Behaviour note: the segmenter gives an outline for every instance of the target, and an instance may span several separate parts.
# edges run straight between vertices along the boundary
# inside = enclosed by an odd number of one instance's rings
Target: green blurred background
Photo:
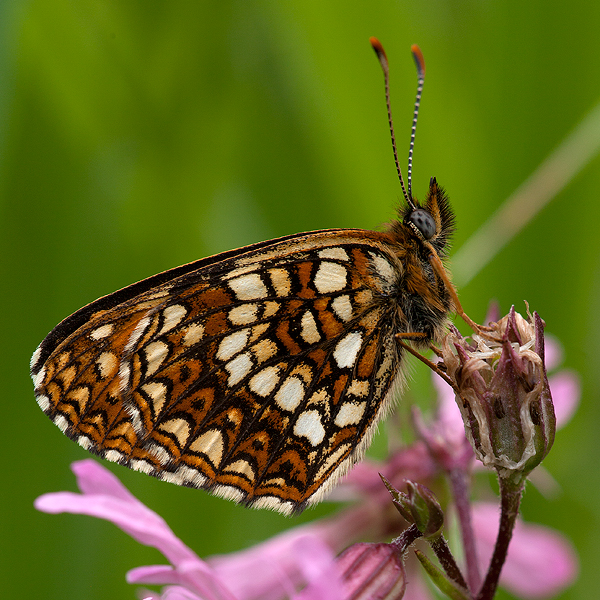
[[[592,0],[511,2],[486,0],[354,1],[137,1],[5,1],[0,4],[0,245],[2,321],[2,482],[0,528],[0,587],[5,598],[87,599],[134,598],[134,589],[123,581],[127,568],[164,561],[156,552],[138,545],[112,525],[82,516],[37,514],[31,503],[40,493],[76,488],[68,464],[89,455],[58,432],[37,407],[28,375],[29,356],[49,330],[63,318],[94,298],[167,268],[243,244],[305,230],[333,227],[375,228],[392,217],[400,194],[391,154],[385,113],[382,74],[367,40],[373,34],[383,41],[391,61],[393,105],[402,166],[405,160],[416,80],[409,44],[419,43],[427,60],[427,77],[415,153],[414,192],[422,197],[433,174],[448,191],[460,225],[453,246],[458,249],[600,99],[600,4]],[[526,298],[565,345],[565,363],[583,376],[583,402],[573,421],[560,433],[545,465],[563,489],[555,499],[546,500],[531,486],[522,505],[525,518],[562,530],[580,551],[582,570],[579,580],[562,598],[597,598],[600,587],[600,505],[598,369],[600,310],[600,159],[596,158],[459,294],[468,313],[481,321],[492,297],[505,308]],[[202,556],[237,549],[328,511],[323,505],[294,520],[264,511],[249,511],[195,490],[184,489],[111,465],[112,470]]]

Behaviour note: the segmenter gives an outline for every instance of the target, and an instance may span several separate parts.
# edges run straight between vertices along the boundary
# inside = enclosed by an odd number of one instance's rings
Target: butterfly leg
[[[403,340],[413,340],[420,339],[427,337],[425,333],[399,333],[395,335],[397,343],[439,375],[445,381],[453,388],[456,393],[460,396],[460,391],[456,385],[439,365],[433,362],[421,354],[411,346]],[[431,344],[430,347],[436,355],[440,356],[440,350]]]

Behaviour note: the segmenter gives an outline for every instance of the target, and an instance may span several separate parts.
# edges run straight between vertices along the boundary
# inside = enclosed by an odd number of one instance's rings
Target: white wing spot
[[[295,507],[292,502],[284,502],[274,496],[262,496],[252,501],[251,505],[253,508],[260,509],[264,508],[277,511],[287,516],[292,515]],[[265,482],[265,486],[271,482]]]
[[[352,402],[347,402],[342,404],[335,419],[335,425],[339,427],[344,427],[348,425],[355,425],[359,423],[364,413],[366,406],[365,402],[356,403]]]
[[[235,487],[228,485],[218,485],[211,488],[211,492],[215,495],[223,498],[237,503],[241,503],[244,499],[244,495],[242,491]]]
[[[141,389],[149,396],[152,402],[154,415],[158,416],[166,400],[167,388],[162,382],[149,382],[151,383],[144,384]]]
[[[228,384],[230,387],[240,382],[243,378],[247,376],[253,366],[252,360],[248,354],[245,353],[238,356],[225,365],[225,369],[230,373],[228,380]]]
[[[358,354],[361,348],[363,335],[359,332],[352,332],[348,334],[338,343],[334,352],[334,357],[337,363],[340,368],[348,368],[354,365]]]
[[[291,285],[290,278],[288,273],[285,269],[279,268],[269,269],[269,273],[271,280],[271,282],[277,296],[280,297],[286,297],[290,295],[291,289]]]
[[[332,308],[336,315],[344,322],[348,321],[352,318],[353,314],[352,304],[348,295],[345,295],[334,298],[332,302]]]
[[[132,459],[129,464],[132,469],[151,475],[154,471],[154,466],[144,460],[140,459]]]
[[[161,465],[165,465],[170,463],[172,459],[172,456],[168,450],[163,446],[156,443],[154,443],[147,446],[148,453],[152,453]]]
[[[347,393],[355,396],[364,397],[368,396],[369,390],[369,382],[365,380],[364,381],[358,380],[353,380],[348,388]]]
[[[205,476],[194,469],[185,465],[180,465],[174,474],[179,480],[185,482],[189,482],[193,485],[198,488],[202,487],[208,479]]]
[[[317,343],[321,338],[313,315],[311,311],[307,310],[303,315],[301,321],[301,335],[304,341],[310,344]]]
[[[253,323],[257,318],[258,304],[244,304],[233,308],[229,311],[228,318],[233,325],[244,325]]]
[[[222,435],[218,430],[209,430],[197,438],[188,448],[194,452],[201,453],[206,455],[216,468],[219,466],[222,459],[224,445]]]
[[[255,477],[255,473],[253,467],[246,460],[240,459],[229,465],[222,470],[225,472],[231,472],[242,475],[248,478],[249,481],[254,481]]]
[[[256,358],[258,363],[260,364],[264,362],[273,356],[277,353],[277,346],[273,341],[268,339],[264,339],[257,343],[252,347],[252,351]]]
[[[325,261],[320,263],[318,270],[314,278],[314,285],[318,292],[322,294],[330,293],[342,290],[346,287],[347,273],[347,269],[339,264]]]
[[[131,424],[136,434],[140,436],[145,434],[145,429],[143,425],[140,412],[138,407],[131,404],[127,404],[129,405],[125,405],[125,409],[130,418]]]
[[[104,339],[112,334],[114,328],[114,324],[106,324],[95,329],[90,333],[90,337],[94,340]]]
[[[247,344],[250,330],[246,328],[242,330],[234,332],[223,339],[220,344],[217,353],[217,359],[224,361],[228,360],[245,348]]]
[[[77,438],[77,443],[86,450],[91,450],[89,449],[93,447],[93,444],[90,438],[86,436],[82,435]]]
[[[321,421],[321,416],[319,412],[315,410],[307,410],[300,415],[294,427],[294,434],[299,437],[306,437],[312,446],[317,446],[322,442],[325,436],[325,430]]]
[[[179,418],[174,418],[162,423],[159,427],[160,430],[175,436],[180,447],[184,447],[190,435],[190,425],[185,419]]]
[[[318,252],[318,256],[323,259],[329,258],[330,259],[334,259],[348,261],[349,257],[346,251],[341,247],[333,247],[329,248],[326,248]]]
[[[305,394],[303,382],[297,377],[293,376],[287,378],[275,395],[275,400],[278,406],[284,410],[289,411],[294,411],[298,406],[302,400]]]
[[[188,346],[193,345],[199,342],[202,338],[204,334],[204,326],[195,322],[185,329],[185,333],[183,337],[183,345]]]
[[[160,335],[172,329],[182,321],[187,314],[187,310],[184,306],[180,305],[172,305],[165,308],[162,314],[164,320],[163,325],[160,331],[157,335]]]
[[[387,289],[397,281],[399,274],[392,264],[387,260],[381,256],[374,253],[370,252],[371,261],[375,270],[383,282],[383,289]]]
[[[279,368],[272,366],[265,368],[254,376],[251,378],[249,385],[251,391],[262,397],[268,396],[276,386],[280,380],[279,373]]]
[[[168,355],[169,351],[169,346],[163,342],[159,341],[151,342],[145,349],[145,353],[147,362],[147,367],[146,376],[153,375],[160,367]]]
[[[253,300],[267,297],[267,289],[260,276],[256,273],[251,273],[229,281],[229,286],[235,294],[238,300]]]
[[[102,352],[98,357],[96,361],[100,374],[103,379],[110,377],[114,377],[118,369],[118,362],[117,358],[115,354],[111,352]]]

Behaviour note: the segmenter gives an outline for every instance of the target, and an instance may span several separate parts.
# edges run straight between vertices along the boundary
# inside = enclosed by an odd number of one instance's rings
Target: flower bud
[[[444,515],[441,507],[434,493],[425,486],[419,483],[408,480],[406,482],[407,492],[401,492],[393,487],[385,477],[381,476],[384,483],[392,496],[392,500],[397,509],[404,518],[410,523],[415,525],[422,536],[426,538],[435,537],[440,533],[444,523]]]
[[[491,326],[491,331],[473,335],[471,344],[454,329],[443,341],[442,353],[448,376],[456,385],[457,399],[467,434],[478,458],[487,466],[495,468],[501,478],[518,483],[547,455],[554,441],[555,427],[555,416],[544,364],[543,320],[536,313],[526,321],[513,307],[507,316]]]
[[[402,557],[398,550],[393,544],[377,543],[357,543],[346,549],[336,560],[336,564],[342,575],[342,582],[344,589],[344,597],[356,600],[369,600],[376,598],[383,600],[393,600],[403,597],[406,586],[406,576]]]

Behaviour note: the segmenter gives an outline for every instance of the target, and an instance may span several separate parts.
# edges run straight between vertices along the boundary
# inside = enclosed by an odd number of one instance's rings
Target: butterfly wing
[[[169,271],[99,299],[63,321],[42,343],[32,358],[32,374],[40,407],[69,438],[107,459],[175,483],[205,489],[247,505],[267,507],[289,514],[319,500],[337,479],[362,456],[401,379],[399,350],[393,335],[403,328],[393,292],[401,283],[402,268],[386,234],[359,230],[333,230],[297,235],[219,255]]]

